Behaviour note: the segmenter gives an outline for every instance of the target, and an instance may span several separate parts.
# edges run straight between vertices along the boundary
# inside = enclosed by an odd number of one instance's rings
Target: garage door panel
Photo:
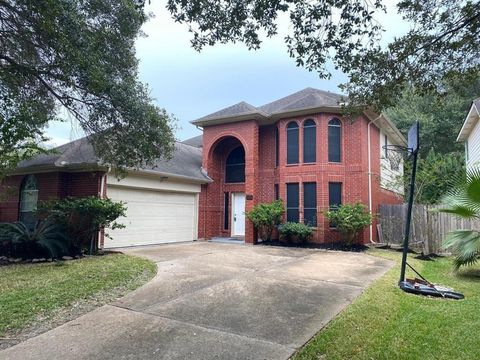
[[[196,195],[192,193],[177,193],[108,186],[108,197],[113,200],[125,202],[127,207],[126,216],[118,221],[125,225],[126,229],[118,229],[108,232],[113,239],[105,239],[105,247],[114,247],[184,241],[190,241],[196,239],[196,215],[197,211],[195,199]]]

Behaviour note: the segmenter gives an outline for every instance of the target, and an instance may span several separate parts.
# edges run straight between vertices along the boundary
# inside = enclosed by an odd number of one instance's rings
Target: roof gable
[[[235,121],[246,120],[251,115],[251,119],[260,119],[268,121],[269,117],[274,114],[285,113],[296,110],[325,107],[336,107],[340,108],[340,102],[344,99],[342,95],[308,87],[293,94],[258,107],[256,107],[243,101],[193,121],[191,123],[202,126],[220,123],[218,120],[228,120],[235,119]]]
[[[476,98],[478,99],[473,100],[468,113],[456,140],[460,142],[467,140],[471,132],[480,118],[480,98]]]

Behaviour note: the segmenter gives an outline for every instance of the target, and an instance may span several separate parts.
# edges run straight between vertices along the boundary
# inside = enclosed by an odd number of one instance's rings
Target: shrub
[[[5,239],[9,239],[14,250],[13,251],[15,255],[27,258],[41,257],[45,254],[53,258],[61,257],[68,250],[68,239],[63,229],[58,225],[49,220],[35,222],[35,226],[31,229],[22,222],[12,223],[5,223],[0,225],[0,238]]]
[[[288,243],[296,243],[303,244],[307,242],[313,234],[314,228],[306,225],[302,223],[290,222],[286,222],[279,227],[280,236],[282,240]]]
[[[251,221],[256,229],[257,229],[262,240],[270,241],[274,230],[277,225],[281,223],[282,217],[285,211],[283,203],[280,199],[270,203],[264,203],[256,205],[253,209],[246,213],[247,218]]]
[[[97,235],[99,231],[109,228],[111,229],[122,228],[125,226],[116,222],[119,217],[125,216],[126,208],[123,202],[116,202],[109,199],[102,199],[93,197],[75,198],[67,198],[59,200],[54,200],[41,204],[40,208],[48,217],[57,223],[65,226],[68,235],[71,240],[70,249],[71,253],[80,253],[82,248],[89,247],[90,253],[98,248]]]
[[[343,204],[335,209],[325,212],[325,215],[333,225],[334,224],[342,236],[342,240],[346,246],[352,246],[356,239],[360,231],[369,226],[372,222],[372,216],[370,212],[366,212],[366,207],[360,203],[354,204]]]

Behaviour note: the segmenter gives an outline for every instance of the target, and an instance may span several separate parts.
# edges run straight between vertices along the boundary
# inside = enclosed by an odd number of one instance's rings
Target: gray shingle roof
[[[24,171],[28,169],[57,168],[61,171],[63,169],[67,170],[70,168],[87,168],[100,165],[100,159],[95,153],[94,149],[87,136],[55,148],[55,154],[41,154],[29,160],[23,161],[17,166],[18,170]],[[211,180],[202,171],[202,148],[192,146],[180,142],[176,142],[175,149],[172,159],[168,161],[163,159],[159,159],[154,166],[145,167],[140,170],[147,170],[164,174],[169,174],[206,182]]]
[[[199,147],[203,147],[203,135],[198,135],[200,136],[193,137],[186,140],[182,141],[183,144],[186,144],[192,146]]]
[[[211,118],[215,118],[226,117],[234,115],[236,116],[241,115],[253,114],[258,113],[258,109],[251,105],[243,101],[236,104],[220,110],[201,118],[200,120],[206,120]]]
[[[266,118],[273,114],[320,107],[337,107],[343,99],[342,95],[309,87],[285,97],[258,107],[255,107],[245,102],[241,102],[232,106],[223,109],[193,121],[191,123],[204,123],[207,121],[222,118],[230,118],[238,116],[251,115],[255,115]]]
[[[266,104],[259,107],[259,109],[267,113],[272,113],[316,107],[329,106],[338,106],[342,99],[342,95],[308,87],[300,91],[275,101]]]

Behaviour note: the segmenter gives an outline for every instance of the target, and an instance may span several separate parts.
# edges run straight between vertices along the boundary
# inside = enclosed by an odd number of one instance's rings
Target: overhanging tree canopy
[[[105,163],[119,168],[134,167],[152,163],[160,156],[168,157],[172,152],[174,141],[171,117],[164,110],[153,105],[147,87],[138,81],[138,61],[135,57],[134,41],[139,34],[141,25],[148,19],[143,9],[130,0],[0,0],[0,175],[15,166],[18,161],[40,150],[39,145],[44,138],[44,129],[48,122],[57,118],[59,111],[67,111],[78,121],[87,135],[97,134],[91,138],[98,153]]]
[[[193,34],[192,45],[199,50],[205,46],[232,41],[243,41],[249,48],[256,49],[261,45],[260,35],[272,36],[276,34],[278,17],[282,13],[289,13],[291,28],[290,34],[285,39],[290,56],[296,59],[297,64],[318,72],[324,78],[331,76],[326,66],[329,62],[349,76],[349,83],[343,85],[351,101],[358,104],[370,104],[379,110],[393,105],[406,84],[412,85],[419,90],[442,91],[441,81],[454,73],[477,77],[480,59],[478,52],[480,41],[480,1],[462,0],[402,0],[397,3],[397,10],[412,26],[406,35],[397,38],[386,46],[381,46],[382,25],[377,21],[384,15],[386,1],[378,0],[367,1],[363,0],[277,0],[273,1],[255,0],[232,1],[202,0],[168,0],[168,8],[176,21],[189,24]]]

